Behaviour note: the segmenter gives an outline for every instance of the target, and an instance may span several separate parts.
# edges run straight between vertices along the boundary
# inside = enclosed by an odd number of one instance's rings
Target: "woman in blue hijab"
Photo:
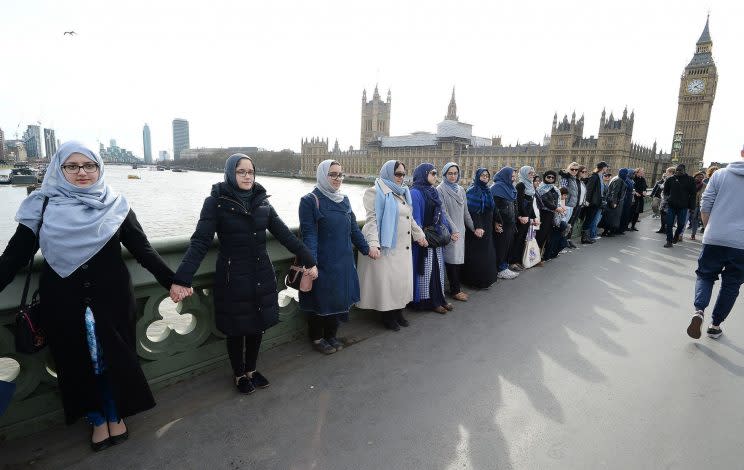
[[[473,287],[485,289],[491,286],[497,280],[497,259],[493,240],[494,228],[494,212],[495,208],[494,199],[488,187],[490,179],[490,174],[486,168],[478,168],[473,178],[473,182],[466,191],[468,209],[475,228],[474,232],[466,231],[465,260],[463,268],[463,283]]]
[[[175,300],[184,297],[184,289],[191,288],[194,276],[212,244],[216,233],[220,243],[216,263],[213,292],[216,328],[226,335],[226,347],[238,393],[251,394],[258,388],[268,388],[269,382],[257,369],[257,360],[263,332],[279,322],[279,311],[276,276],[267,251],[267,230],[289,251],[297,257],[298,263],[307,268],[304,274],[314,279],[318,276],[315,258],[307,248],[287,227],[270,204],[265,188],[256,181],[256,169],[251,158],[243,154],[234,154],[226,160],[223,182],[213,184],[210,196],[205,199],[199,220],[188,249],[175,275],[171,296]]]
[[[503,167],[493,178],[494,184],[489,188],[494,200],[496,225],[493,239],[495,245],[498,268],[498,279],[515,279],[519,273],[509,269],[509,262],[510,252],[516,233],[516,203],[517,193],[514,183],[516,176],[514,169],[510,167]]]
[[[403,317],[402,310],[413,298],[413,267],[411,251],[414,241],[421,246],[427,246],[425,235],[413,217],[411,194],[409,188],[404,185],[407,169],[403,163],[395,160],[389,160],[383,165],[373,187],[367,189],[364,194],[363,201],[366,212],[366,221],[362,231],[369,246],[371,257],[358,255],[357,266],[361,291],[357,307],[381,312],[382,321],[386,328],[397,332],[401,326],[407,327],[410,323]]]
[[[127,200],[106,184],[104,163],[98,154],[77,141],[63,143],[51,159],[41,189],[32,192],[21,204],[16,216],[19,226],[0,259],[0,292],[6,287],[21,268],[27,265],[39,247],[44,258],[40,273],[41,326],[47,335],[67,425],[85,416],[92,425],[91,446],[96,452],[128,438],[128,430],[121,419],[156,406],[136,352],[135,316],[137,307],[128,270],[122,258],[121,244],[168,290],[171,286],[173,272],[152,248]]]
[[[444,275],[445,271],[443,247],[421,247],[413,246],[413,255],[414,278],[413,282],[414,292],[413,300],[410,306],[415,309],[422,310],[431,310],[440,314],[444,314],[454,309],[453,305],[445,300],[444,293]],[[431,163],[422,163],[414,171],[411,193],[414,220],[421,227],[430,227],[453,240],[459,239],[459,233],[454,231],[447,218],[438,192],[434,185],[437,179],[437,171]]]
[[[624,181],[626,186],[626,191],[623,203],[623,207],[620,224],[618,230],[618,234],[623,234],[628,230],[628,226],[632,218],[632,208],[634,197],[635,181],[634,183],[635,169],[627,168],[627,174]]]

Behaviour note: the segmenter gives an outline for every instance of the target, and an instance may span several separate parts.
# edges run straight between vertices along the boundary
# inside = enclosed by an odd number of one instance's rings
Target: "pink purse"
[[[309,276],[304,275],[306,268],[300,265],[297,257],[295,257],[285,277],[285,286],[304,292],[308,292],[312,290],[313,283],[313,279]],[[315,199],[317,208],[319,209],[319,201],[317,197],[314,193],[310,193]]]

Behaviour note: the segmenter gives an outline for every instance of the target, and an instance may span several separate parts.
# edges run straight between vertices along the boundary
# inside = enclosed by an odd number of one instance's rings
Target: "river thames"
[[[127,198],[149,238],[154,239],[176,236],[190,236],[195,228],[204,199],[209,195],[212,185],[222,180],[222,174],[194,171],[175,173],[168,171],[154,171],[147,168],[133,169],[128,166],[106,166],[106,178],[109,185]],[[257,180],[271,196],[269,200],[286,224],[290,226],[298,226],[298,210],[300,198],[314,188],[314,181],[275,177],[263,177],[259,174]],[[20,204],[26,196],[26,186],[0,185],[0,251],[6,246],[16,229],[17,224],[14,218]],[[358,219],[364,219],[362,200],[363,192],[370,185],[344,184],[341,191],[347,194]],[[141,179],[129,179],[128,175],[136,175]]]

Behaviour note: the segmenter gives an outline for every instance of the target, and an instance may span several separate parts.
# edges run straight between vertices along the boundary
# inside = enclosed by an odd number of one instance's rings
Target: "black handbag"
[[[439,224],[439,226],[427,226],[423,229],[429,248],[434,248],[446,246],[451,240],[449,232],[443,224]]]
[[[37,352],[42,349],[47,345],[47,338],[40,324],[41,305],[38,296],[38,290],[36,290],[32,296],[31,302],[27,305],[28,292],[29,292],[34,256],[39,247],[39,234],[43,222],[43,218],[49,198],[45,198],[43,205],[35,242],[30,261],[29,260],[28,270],[18,313],[16,315],[15,344],[17,353],[31,354]]]

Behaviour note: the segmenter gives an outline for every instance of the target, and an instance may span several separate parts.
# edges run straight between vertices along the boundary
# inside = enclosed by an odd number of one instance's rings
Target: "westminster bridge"
[[[744,381],[744,334],[741,304],[734,308],[722,339],[692,341],[686,336],[699,243],[686,241],[670,250],[662,248],[662,236],[654,233],[651,219],[643,219],[641,231],[583,247],[509,281],[500,281],[488,290],[472,292],[470,300],[446,315],[410,312],[411,327],[394,333],[382,330],[371,312],[356,311],[341,333],[354,344],[337,354],[322,357],[304,342],[304,322],[294,300],[280,310],[282,322],[267,333],[258,367],[272,382],[271,387],[249,396],[235,394],[221,334],[214,329],[209,288],[215,251],[211,251],[195,281],[196,293],[173,312],[164,290],[132,259],[128,259],[139,307],[137,318],[138,352],[159,406],[127,420],[131,439],[98,454],[89,452],[87,425],[63,426],[51,363],[46,353],[30,356],[15,354],[9,329],[0,327],[0,357],[19,363],[15,400],[0,421],[0,468],[130,468],[413,469],[740,468],[744,414],[740,392]],[[153,243],[171,266],[178,264],[189,240],[182,238]],[[11,324],[21,275],[2,297],[3,325]],[[279,274],[287,267],[290,255],[273,240],[268,247]]]

